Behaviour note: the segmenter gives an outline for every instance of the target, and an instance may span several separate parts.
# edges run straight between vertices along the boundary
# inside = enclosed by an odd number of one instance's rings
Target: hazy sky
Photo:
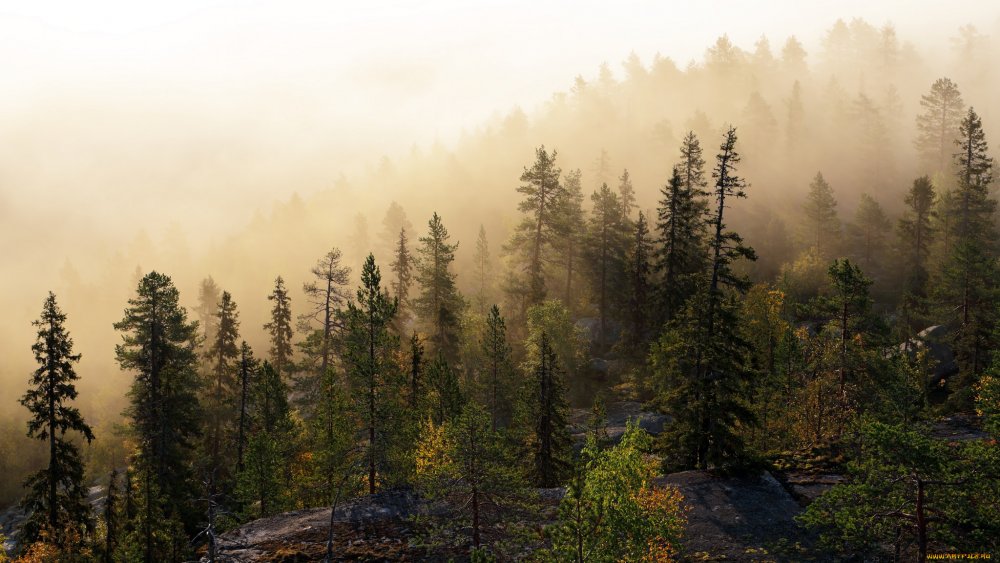
[[[995,0],[918,1],[914,0],[762,1],[710,0],[686,1],[551,2],[542,0],[484,1],[233,1],[175,0],[158,2],[118,0],[58,1],[0,2],[0,136],[8,145],[0,154],[0,220],[39,212],[54,199],[76,209],[90,205],[89,216],[71,215],[81,229],[114,224],[123,203],[128,209],[183,207],[174,215],[188,227],[220,226],[218,210],[234,192],[242,195],[224,217],[238,225],[268,201],[329,186],[342,171],[349,173],[382,154],[397,155],[415,143],[453,142],[460,132],[519,105],[529,112],[554,92],[568,90],[576,74],[593,77],[604,60],[616,71],[632,50],[647,64],[658,51],[683,66],[702,55],[712,39],[726,32],[737,45],[749,49],[762,33],[769,35],[776,52],[789,33],[796,33],[816,53],[818,37],[838,18],[862,17],[877,26],[892,20],[903,39],[950,36],[962,24],[973,22],[986,34],[994,31],[1000,10]],[[162,232],[168,220],[151,226]]]
[[[658,51],[683,65],[702,54],[709,39],[727,32],[736,44],[749,49],[761,32],[769,35],[776,48],[792,32],[812,41],[837,18],[863,17],[876,26],[893,20],[902,38],[941,36],[941,31],[971,22],[989,30],[1000,13],[995,0],[927,0],[750,1],[740,0],[575,2],[438,0],[434,1],[238,1],[177,0],[158,2],[117,0],[61,1],[5,2],[0,10],[0,56],[4,62],[2,102],[19,109],[50,96],[67,93],[124,98],[120,102],[222,114],[250,103],[253,120],[299,119],[377,132],[400,131],[405,135],[382,140],[389,151],[411,141],[452,140],[456,132],[518,102],[528,110],[556,90],[566,89],[575,74],[593,75],[598,64],[608,60],[615,70],[632,49],[646,62]]]

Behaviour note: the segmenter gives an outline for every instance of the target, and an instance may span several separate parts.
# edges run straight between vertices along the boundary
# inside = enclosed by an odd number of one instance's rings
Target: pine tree
[[[236,458],[236,464],[237,472],[242,472],[244,468],[244,455],[247,434],[249,430],[251,404],[250,399],[251,386],[259,371],[259,366],[249,345],[243,340],[240,351],[239,376],[239,404],[236,412],[238,416],[236,442],[237,451]]]
[[[390,266],[394,276],[390,284],[398,303],[397,320],[397,332],[401,334],[401,328],[410,320],[410,299],[409,294],[412,282],[415,265],[408,246],[408,241],[405,228],[401,228],[399,233],[394,252],[394,259]]]
[[[273,292],[268,296],[268,300],[273,302],[271,313],[271,320],[262,327],[269,333],[271,363],[280,376],[287,378],[292,368],[293,357],[291,320],[292,316],[290,299],[282,277],[278,276],[275,280]]]
[[[449,235],[436,211],[428,223],[429,227],[428,236],[419,238],[421,245],[418,250],[420,257],[417,269],[417,280],[421,287],[422,292],[415,302],[415,308],[430,333],[430,339],[436,352],[450,359],[456,357],[458,342],[457,332],[459,312],[464,305],[455,285],[456,276],[451,269],[458,243],[449,244]]]
[[[458,521],[470,528],[472,548],[477,549],[483,544],[482,532],[490,527],[487,522],[488,516],[496,517],[509,503],[504,502],[517,495],[523,487],[515,465],[500,434],[491,427],[489,416],[483,407],[475,402],[469,402],[452,421],[443,425],[432,425],[425,427],[421,441],[417,449],[418,486],[429,498],[443,502],[451,523]]]
[[[804,108],[800,83],[797,79],[793,84],[791,95],[786,104],[787,111],[786,128],[785,132],[787,149],[791,154],[798,154],[801,149],[800,143],[802,142],[805,130],[804,119]]]
[[[510,246],[521,255],[526,280],[523,285],[524,309],[540,302],[545,298],[546,292],[545,286],[547,253],[557,229],[558,211],[565,191],[560,182],[561,170],[555,166],[556,151],[548,153],[543,146],[536,149],[536,160],[530,169],[526,167],[520,178],[522,185],[516,190],[525,196],[517,208],[526,215],[516,230]]]
[[[73,341],[65,327],[66,316],[59,308],[54,294],[50,292],[44,303],[40,318],[32,323],[37,329],[37,338],[32,350],[39,367],[34,371],[30,380],[31,387],[19,401],[31,413],[26,436],[48,443],[48,465],[31,476],[25,483],[27,493],[21,504],[29,516],[21,526],[21,544],[28,546],[46,534],[50,541],[61,549],[68,548],[85,533],[93,529],[91,512],[84,483],[84,464],[77,446],[68,439],[67,432],[79,433],[90,443],[94,438],[93,432],[76,407],[69,405],[78,395],[75,384],[79,378],[73,365],[82,357],[73,353]]]
[[[862,194],[861,199],[855,214],[853,229],[857,242],[855,246],[856,252],[860,257],[862,263],[867,270],[872,271],[883,264],[886,240],[891,224],[886,214],[877,201],[867,194]]]
[[[655,256],[654,269],[661,278],[657,292],[657,313],[656,324],[661,325],[675,316],[697,287],[698,277],[706,269],[704,240],[706,233],[706,218],[704,164],[700,143],[693,132],[689,132],[682,143],[680,164],[673,169],[670,180],[661,190],[657,219],[658,245]]]
[[[955,194],[954,213],[958,215],[952,222],[953,250],[947,258],[942,271],[942,283],[939,287],[939,299],[945,307],[958,312],[958,330],[955,336],[955,352],[967,386],[975,382],[975,378],[986,366],[987,351],[991,349],[994,330],[998,320],[997,304],[1000,299],[1000,269],[993,254],[996,246],[995,213],[998,201],[991,198],[989,191],[992,180],[993,159],[988,156],[988,147],[980,119],[971,107],[960,125],[961,138],[955,142],[962,149],[955,157],[958,174],[958,188]]]
[[[926,314],[927,283],[929,279],[928,260],[934,236],[932,224],[934,213],[935,192],[929,177],[924,176],[914,180],[911,188],[904,199],[906,210],[898,222],[897,228],[900,264],[905,276],[905,288],[902,300],[908,339],[910,329],[914,328],[913,315]]]
[[[308,311],[299,317],[300,329],[308,334],[306,341],[301,344],[306,353],[306,359],[312,363],[311,369],[302,374],[296,384],[297,390],[302,398],[317,397],[317,391],[333,362],[334,339],[341,326],[339,314],[347,298],[345,288],[350,278],[350,268],[341,264],[342,254],[339,249],[333,248],[311,269],[316,281],[304,284],[303,289],[307,302]],[[305,408],[307,417],[311,417],[315,408]]]
[[[635,191],[628,171],[629,170],[625,169],[619,179],[618,194],[621,207],[621,220],[622,224],[627,225],[631,222],[631,215],[633,210],[638,208],[636,201]]]
[[[117,469],[112,469],[109,477],[103,512],[103,517],[105,528],[105,538],[102,559],[105,563],[113,563],[115,552],[119,537],[119,515],[121,511],[119,504],[118,481],[118,473]]]
[[[814,246],[822,256],[830,256],[839,248],[840,226],[836,208],[837,203],[832,189],[823,177],[822,172],[818,172],[809,187],[810,189],[803,210],[804,211],[806,239],[809,245]]]
[[[481,225],[477,239],[474,260],[478,285],[477,303],[479,307],[480,314],[486,314],[486,305],[489,298],[488,289],[490,284],[489,280],[492,269],[491,258],[485,228]]]
[[[201,281],[199,288],[198,303],[196,310],[200,326],[202,329],[202,341],[206,346],[215,340],[217,328],[217,322],[216,315],[221,297],[221,290],[212,277],[210,276]]]
[[[381,286],[381,275],[373,255],[369,254],[362,269],[360,286],[357,292],[357,303],[349,302],[346,353],[350,385],[356,410],[366,430],[367,448],[368,488],[370,495],[376,492],[378,474],[387,474],[390,458],[387,445],[392,443],[391,431],[394,419],[398,418],[398,407],[395,403],[400,394],[402,383],[395,357],[398,350],[398,337],[389,330],[397,308],[397,299],[391,299]]]
[[[572,315],[577,299],[574,289],[574,281],[581,268],[579,263],[583,238],[586,227],[584,212],[582,206],[584,199],[582,188],[581,173],[578,169],[566,174],[564,186],[565,193],[558,208],[556,226],[556,246],[561,256],[565,270],[565,288],[563,294],[563,299]]]
[[[751,248],[744,246],[739,235],[726,229],[724,211],[733,204],[727,200],[745,197],[746,182],[735,173],[741,158],[735,147],[737,139],[734,128],[730,128],[725,135],[713,171],[715,208],[712,215],[710,249],[710,277],[689,301],[682,314],[670,324],[651,353],[653,368],[660,378],[661,402],[676,421],[664,438],[670,451],[679,458],[682,465],[704,469],[711,465],[719,465],[739,461],[743,455],[742,427],[753,423],[753,416],[746,404],[746,384],[750,372],[747,365],[748,344],[739,333],[738,305],[734,294],[745,292],[750,286],[749,280],[733,271],[733,263],[740,259],[754,260],[756,256]]]
[[[512,414],[511,408],[513,401],[511,394],[513,387],[513,368],[510,345],[507,340],[506,327],[504,320],[497,305],[493,305],[486,319],[486,330],[482,343],[483,355],[486,360],[486,372],[488,379],[486,383],[488,399],[486,403],[490,414],[491,428],[495,431],[502,425],[506,424],[510,421]]]
[[[549,341],[547,334],[543,332],[539,340],[538,357],[533,379],[535,397],[533,407],[534,430],[533,439],[534,475],[538,486],[548,488],[559,486],[570,467],[571,440],[567,424],[567,413],[568,409],[565,397],[565,390],[558,361]]]
[[[650,316],[648,308],[651,301],[650,297],[652,293],[651,280],[652,267],[650,260],[652,249],[647,223],[644,215],[641,211],[635,224],[633,239],[628,252],[626,270],[628,284],[627,289],[627,318],[629,323],[627,331],[626,344],[633,351],[643,352],[644,345],[650,335]]]
[[[627,242],[627,232],[622,222],[621,204],[616,194],[610,190],[606,183],[592,195],[593,208],[588,230],[587,252],[592,288],[597,297],[599,324],[599,345],[603,349],[607,344],[609,318],[615,305],[614,297],[618,292],[613,290],[623,281],[624,271],[623,259]]]
[[[200,388],[196,367],[197,323],[188,323],[186,311],[179,305],[179,293],[168,276],[153,271],[141,279],[135,296],[130,300],[123,319],[113,326],[123,334],[123,342],[115,347],[116,358],[121,369],[136,374],[129,393],[130,405],[126,412],[138,446],[135,462],[141,483],[138,488],[142,505],[138,515],[139,552],[146,563],[161,559],[166,547],[159,536],[159,524],[165,522],[165,515],[177,514],[187,524],[193,523],[190,483],[193,442],[198,434],[201,411],[198,399]]]
[[[431,412],[431,417],[435,424],[443,424],[452,420],[460,413],[466,401],[460,385],[458,375],[445,358],[439,354],[428,366],[426,376]]]
[[[841,408],[846,410],[847,392],[846,388],[852,366],[849,361],[849,348],[853,340],[855,325],[868,314],[871,304],[869,289],[872,282],[863,274],[862,270],[847,259],[834,261],[828,271],[833,290],[830,306],[839,330],[839,364],[838,368],[840,392],[842,399]]]
[[[410,410],[416,415],[420,408],[423,390],[422,388],[425,384],[423,380],[424,360],[423,361],[424,349],[418,335],[414,333],[411,337],[410,342],[410,352],[409,387],[410,385],[408,400]]]
[[[290,463],[294,425],[287,399],[287,387],[278,373],[266,360],[257,372],[258,376],[250,385],[248,426],[251,431],[247,442],[245,464],[239,475],[237,494],[250,517],[265,517],[281,511],[287,505]]]
[[[239,353],[239,316],[236,305],[229,292],[223,291],[216,314],[216,335],[205,355],[213,365],[211,377],[205,386],[206,396],[204,403],[208,419],[207,423],[206,446],[209,462],[208,469],[215,477],[212,482],[218,484],[225,482],[229,475],[228,468],[233,460],[232,451],[230,446],[234,428],[230,426],[238,415],[239,382],[237,378]]]
[[[916,117],[918,133],[915,144],[925,169],[933,173],[945,173],[949,164],[949,147],[958,136],[964,105],[961,95],[956,84],[947,78],[939,78],[932,85],[929,93],[921,96],[920,104],[924,111]]]

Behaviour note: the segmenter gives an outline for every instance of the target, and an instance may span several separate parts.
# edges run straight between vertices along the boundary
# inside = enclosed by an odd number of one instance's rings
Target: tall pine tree
[[[282,277],[278,276],[275,280],[274,288],[267,298],[273,303],[271,311],[271,320],[262,327],[268,332],[270,343],[270,362],[279,375],[287,379],[292,368],[293,356],[292,339],[293,335],[291,321],[292,316],[291,307],[291,300]]]
[[[84,464],[77,447],[67,436],[68,432],[80,433],[90,444],[95,436],[77,408],[68,404],[78,396],[75,383],[79,378],[73,366],[82,356],[73,353],[73,341],[65,327],[66,316],[59,308],[54,294],[50,292],[44,303],[40,318],[32,323],[38,329],[36,341],[32,348],[38,366],[30,380],[31,386],[19,402],[32,413],[28,425],[28,437],[46,442],[48,446],[48,465],[34,474],[26,482],[27,493],[21,503],[28,516],[21,526],[21,543],[26,546],[47,535],[48,541],[61,549],[69,547],[93,529],[92,517],[84,481]]]
[[[439,215],[435,212],[428,224],[428,235],[420,238],[421,245],[418,250],[420,258],[417,269],[417,280],[421,288],[421,294],[413,304],[428,332],[435,351],[449,359],[456,358],[458,343],[458,321],[463,302],[455,284],[456,275],[451,269],[458,243],[450,244],[448,231],[443,224]]]
[[[190,527],[196,521],[191,488],[194,441],[198,435],[201,418],[200,383],[196,370],[197,323],[188,321],[186,312],[179,304],[179,293],[168,276],[152,271],[140,280],[136,295],[130,299],[123,319],[113,326],[122,333],[123,342],[115,347],[116,358],[121,369],[136,374],[128,395],[130,404],[126,411],[138,450],[134,461],[140,481],[138,488],[140,504],[137,517],[138,553],[146,563],[171,559],[173,545],[161,536],[165,517],[180,517]]]

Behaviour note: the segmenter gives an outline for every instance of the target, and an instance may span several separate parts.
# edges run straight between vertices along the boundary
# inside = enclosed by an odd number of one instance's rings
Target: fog
[[[86,10],[69,3],[27,3],[0,11],[0,143],[0,238],[4,260],[0,280],[0,413],[22,413],[17,403],[33,365],[31,325],[48,290],[56,291],[80,353],[80,405],[96,426],[117,419],[129,380],[113,363],[114,329],[140,272],[158,269],[174,277],[186,305],[194,306],[200,280],[211,275],[239,304],[244,338],[262,348],[268,293],[275,275],[299,289],[316,259],[333,245],[341,248],[355,271],[369,248],[387,264],[381,221],[390,202],[399,201],[420,234],[435,209],[460,245],[459,268],[470,263],[476,233],[482,223],[497,255],[516,218],[518,177],[540,144],[557,149],[563,171],[581,168],[586,192],[630,169],[642,209],[653,209],[684,132],[695,130],[710,155],[725,124],[738,126],[751,199],[738,220],[766,256],[770,220],[777,216],[794,226],[803,192],[818,169],[836,189],[842,217],[849,218],[862,191],[873,195],[891,212],[919,169],[912,143],[919,99],[937,77],[950,76],[981,116],[994,148],[1000,135],[995,59],[1000,48],[1000,9],[992,2],[963,0],[944,6],[902,1],[825,3],[806,9],[792,1],[758,3],[706,2],[680,8],[645,1],[607,4],[410,2],[334,8],[309,3],[189,3],[138,9],[130,3],[100,2]],[[800,83],[804,117],[792,140],[787,106],[796,80]],[[782,60],[782,48],[792,34],[802,43],[807,69]],[[843,18],[850,39],[842,45],[825,41],[838,18]],[[725,33],[735,49],[718,56],[705,52]],[[604,172],[594,167],[603,149],[611,162]],[[979,33],[960,39],[960,27],[971,22]],[[755,42],[767,36],[774,61]],[[367,222],[367,243],[358,231],[358,216]],[[897,42],[883,29],[891,21]]]

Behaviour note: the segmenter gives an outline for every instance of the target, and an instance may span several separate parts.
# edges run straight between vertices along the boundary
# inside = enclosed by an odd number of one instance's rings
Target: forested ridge
[[[376,163],[365,177],[339,180],[329,191],[276,204],[236,235],[201,251],[190,233],[171,233],[161,245],[142,238],[99,266],[66,264],[34,323],[30,379],[4,378],[17,411],[0,426],[0,468],[11,478],[0,493],[24,509],[11,558],[22,561],[223,561],[218,537],[246,522],[303,508],[331,507],[326,559],[336,558],[333,518],[337,506],[364,495],[406,491],[432,506],[414,518],[410,549],[432,560],[665,561],[698,557],[683,547],[690,500],[658,477],[691,469],[722,477],[825,464],[843,476],[796,517],[806,543],[772,546],[774,560],[924,560],[933,553],[993,553],[1000,534],[1000,217],[997,212],[995,87],[989,39],[970,26],[958,30],[951,54],[924,58],[892,29],[855,20],[833,24],[814,58],[794,36],[773,49],[765,37],[745,51],[722,36],[684,70],[667,58],[625,60],[620,81],[606,65],[529,116],[519,109],[465,136],[452,151],[440,145]],[[607,407],[627,400],[666,417],[655,437],[633,423],[612,438],[607,431]],[[117,374],[97,388],[85,370],[96,343],[107,343],[96,363]],[[558,488],[557,509],[543,526],[533,522],[549,491]],[[962,423],[972,438],[942,437],[941,420]],[[75,325],[73,304],[100,311]],[[98,505],[86,498],[91,485],[103,486]],[[81,355],[73,339],[82,333],[89,347]]]

